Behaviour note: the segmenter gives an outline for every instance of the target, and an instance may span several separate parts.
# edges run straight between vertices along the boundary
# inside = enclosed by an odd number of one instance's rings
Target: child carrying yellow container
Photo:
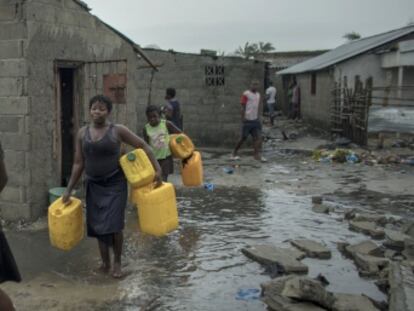
[[[174,134],[181,133],[181,130],[175,126],[172,122],[162,119],[161,118],[161,114],[159,108],[153,105],[149,105],[146,110],[146,114],[148,122],[145,126],[143,132],[143,136],[145,140],[151,147],[162,169],[162,178],[165,183],[168,179],[168,175],[173,174],[173,162],[172,153],[170,149],[170,134]]]

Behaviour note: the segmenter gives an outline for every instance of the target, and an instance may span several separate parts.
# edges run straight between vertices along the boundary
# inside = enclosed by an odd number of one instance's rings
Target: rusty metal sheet
[[[114,104],[126,104],[126,96],[127,78],[126,74],[104,74],[103,77],[103,91],[104,95],[110,98]]]

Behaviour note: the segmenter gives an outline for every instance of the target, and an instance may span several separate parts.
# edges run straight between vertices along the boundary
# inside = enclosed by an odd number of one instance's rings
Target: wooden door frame
[[[76,134],[79,128],[79,108],[80,102],[78,86],[78,81],[80,76],[78,73],[78,69],[85,63],[80,61],[60,60],[54,60],[54,86],[55,94],[54,117],[53,146],[53,158],[57,164],[57,176],[60,184],[62,177],[62,127],[61,113],[62,109],[61,102],[61,88],[60,90],[61,82],[59,69],[74,69],[73,82],[73,123],[74,125],[73,130],[75,134],[73,136],[74,142],[74,146],[76,146]]]

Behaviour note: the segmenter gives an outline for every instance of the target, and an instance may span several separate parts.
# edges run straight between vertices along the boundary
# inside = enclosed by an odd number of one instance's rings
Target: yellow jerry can
[[[178,216],[176,198],[174,186],[170,183],[163,183],[161,187],[155,188],[154,184],[138,189],[133,189],[132,199],[137,206],[138,210],[139,223],[141,231],[145,233],[160,237],[165,235],[172,231],[176,230],[178,226]]]
[[[201,186],[203,183],[203,170],[201,154],[197,151],[195,151],[191,157],[183,163],[181,164],[182,170],[181,175],[182,173],[182,181],[185,186],[193,187],[197,186]]]
[[[72,202],[68,205],[63,204],[61,196],[49,206],[48,213],[48,220],[49,234],[51,245],[59,249],[67,251],[74,247],[83,239],[84,235],[83,209],[83,205],[81,201],[75,197],[71,197]]]
[[[170,136],[170,143],[169,145],[172,153],[174,157],[181,159],[186,159],[191,156],[194,151],[194,146],[191,140],[187,135],[183,134],[174,134]]]
[[[136,149],[121,157],[120,164],[128,181],[133,188],[141,187],[149,184],[153,182],[155,175],[155,171],[148,157],[143,149]]]

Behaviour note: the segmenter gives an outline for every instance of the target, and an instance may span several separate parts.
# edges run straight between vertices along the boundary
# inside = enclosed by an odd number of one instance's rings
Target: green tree
[[[246,42],[243,46],[239,46],[238,48],[234,53],[237,55],[242,57],[246,59],[253,58],[257,57],[258,54],[268,53],[274,51],[275,49],[272,43],[267,42],[263,42],[253,43]]]
[[[358,33],[354,31],[347,33],[342,37],[348,40],[349,41],[351,41],[356,40],[361,38],[361,35]]]
[[[272,43],[268,42],[259,42],[258,45],[258,52],[261,53],[267,53],[275,51],[275,48]]]

